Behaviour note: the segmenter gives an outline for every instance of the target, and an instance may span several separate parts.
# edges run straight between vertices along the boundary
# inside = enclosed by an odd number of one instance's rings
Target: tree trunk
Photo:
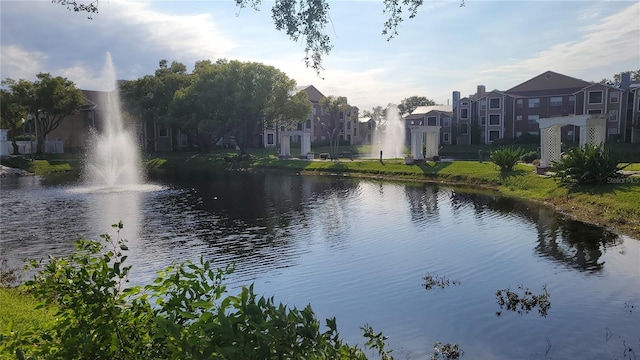
[[[12,155],[18,155],[19,153],[19,148],[15,139],[15,137],[12,142],[12,144],[13,150]]]
[[[42,154],[44,151],[44,139],[40,137],[40,138],[37,139],[36,152],[38,154]]]

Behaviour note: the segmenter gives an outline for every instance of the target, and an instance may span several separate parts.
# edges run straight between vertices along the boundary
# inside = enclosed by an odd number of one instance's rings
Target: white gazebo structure
[[[296,135],[300,136],[301,140],[301,157],[307,158],[311,158],[311,133],[307,131],[295,130],[289,130],[285,131],[280,131],[280,152],[279,156],[287,158],[291,156],[291,137]]]
[[[578,126],[580,128],[579,145],[584,146],[585,144],[596,145],[602,144],[605,140],[606,124],[606,116],[599,114],[590,114],[588,115],[576,115],[546,118],[540,118],[538,121],[540,129],[541,153],[540,167],[545,168],[561,159],[561,127],[568,125]]]
[[[423,160],[432,158],[438,155],[440,135],[440,126],[409,125],[411,140],[411,157],[415,160]],[[423,155],[423,146],[424,148],[426,142],[426,151]]]

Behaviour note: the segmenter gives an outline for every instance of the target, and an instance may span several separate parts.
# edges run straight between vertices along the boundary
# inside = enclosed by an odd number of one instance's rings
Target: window
[[[186,147],[188,144],[188,138],[186,134],[181,134],[180,137],[180,146],[182,147]]]
[[[351,141],[351,134],[347,134],[347,141],[350,145]]]
[[[563,102],[563,101],[562,97],[551,97],[550,100],[550,106],[562,106]]]
[[[460,118],[463,119],[467,119],[468,117],[468,109],[464,108],[462,109],[461,110],[461,114]]]
[[[515,134],[517,139],[518,138],[522,136],[522,132],[516,132]]]
[[[371,120],[367,122],[367,129],[370,130],[372,129],[373,123]]]
[[[468,124],[466,123],[461,123],[460,126],[460,134],[464,135],[468,134]]]
[[[270,133],[268,134],[267,135],[267,144],[269,145],[273,145],[274,143],[274,134]]]
[[[347,123],[347,130],[351,130],[351,123],[349,120]]]
[[[303,125],[302,123],[298,123],[297,126],[297,130],[302,130],[303,126]]]
[[[161,126],[158,130],[158,136],[161,137],[168,137],[168,130],[166,126]]]
[[[480,109],[482,110],[486,110],[486,99],[482,99],[480,102]]]
[[[516,117],[516,121],[521,121],[522,119],[522,115],[517,115]]]
[[[437,124],[437,117],[433,116],[429,116],[428,118],[427,116],[427,125],[430,126],[436,126]]]
[[[608,121],[613,122],[617,122],[618,118],[618,114],[617,110],[611,110],[608,115]]]
[[[570,95],[568,101],[569,99],[569,104],[571,105],[575,105],[575,97],[574,95]]]
[[[311,119],[307,119],[306,122],[306,128],[309,129],[311,128]]]
[[[500,125],[500,115],[498,114],[490,114],[489,117],[489,125]]]
[[[486,116],[481,116],[480,120],[481,124],[482,125],[486,125]]]
[[[468,102],[461,102],[461,105],[465,105],[464,106],[468,105]]]
[[[523,108],[523,99],[517,99],[516,102],[516,107],[519,108]]]
[[[357,127],[354,127],[353,129],[353,133],[354,137],[357,136]]]
[[[313,109],[312,113],[314,116],[317,115],[317,111],[316,107],[313,107],[312,111]]]
[[[445,127],[450,127],[450,118],[447,117],[442,120],[442,126]]]
[[[490,98],[489,101],[489,108],[492,109],[500,109],[500,98]]]
[[[598,104],[602,103],[602,91],[590,91],[588,94],[588,103],[591,104]]]
[[[619,92],[615,91],[610,93],[610,103],[618,103],[619,101]]]
[[[536,124],[540,118],[539,115],[528,115],[528,123],[531,124]]]
[[[540,99],[538,98],[530,98],[532,99],[528,99],[528,107],[531,108],[536,108],[540,107]]]
[[[569,140],[573,140],[574,138],[574,131],[572,130],[568,130],[567,133],[567,137]]]
[[[588,114],[600,114],[603,112],[599,109],[590,109],[592,110],[588,110]]]
[[[491,130],[493,131],[489,131],[489,141],[491,141],[491,142],[499,139],[500,137],[500,131],[496,130]]]
[[[443,142],[445,143],[449,143],[450,141],[450,134],[448,133],[443,133]]]

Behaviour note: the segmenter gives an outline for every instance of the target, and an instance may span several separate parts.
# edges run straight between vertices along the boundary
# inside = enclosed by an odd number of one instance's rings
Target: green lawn
[[[28,294],[20,287],[4,287],[0,286],[0,334],[7,337],[11,332],[18,334],[30,331],[42,329],[50,322],[54,320],[55,309],[51,307],[36,309],[38,301]],[[0,359],[15,359],[16,357],[6,351],[0,342]]]

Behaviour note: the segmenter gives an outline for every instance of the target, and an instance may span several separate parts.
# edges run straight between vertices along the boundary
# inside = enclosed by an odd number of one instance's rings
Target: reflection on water
[[[472,205],[478,218],[484,217],[488,210],[508,216],[516,216],[535,225],[538,237],[538,244],[536,248],[539,255],[562,262],[566,265],[583,271],[597,271],[602,270],[604,264],[599,262],[599,259],[607,248],[622,244],[622,238],[604,228],[561,217],[551,208],[540,205],[492,195],[476,193],[452,192],[450,200],[454,208],[459,208],[465,205]]]
[[[433,353],[433,342],[458,343],[469,358],[511,359],[516,358],[621,358],[620,345],[640,339],[638,312],[625,311],[632,306],[640,306],[640,247],[637,240],[614,235],[604,229],[561,218],[549,208],[481,193],[422,184],[402,184],[334,177],[316,177],[274,173],[152,173],[152,184],[140,189],[115,189],[87,190],[74,184],[35,177],[2,180],[0,250],[15,267],[22,259],[65,254],[72,250],[72,241],[82,236],[97,238],[99,234],[111,230],[110,225],[122,220],[125,226],[123,237],[129,240],[132,284],[149,283],[157,271],[174,261],[195,260],[202,256],[222,266],[234,262],[237,270],[229,280],[232,289],[253,281],[257,291],[293,306],[304,307],[310,302],[320,318],[337,316],[340,332],[349,342],[362,342],[359,327],[367,323],[384,332],[399,358],[422,359]],[[548,290],[551,306],[547,317],[504,313],[497,318],[496,290],[522,287]],[[457,284],[435,292],[425,290],[425,277],[430,274],[438,279],[454,279]]]

